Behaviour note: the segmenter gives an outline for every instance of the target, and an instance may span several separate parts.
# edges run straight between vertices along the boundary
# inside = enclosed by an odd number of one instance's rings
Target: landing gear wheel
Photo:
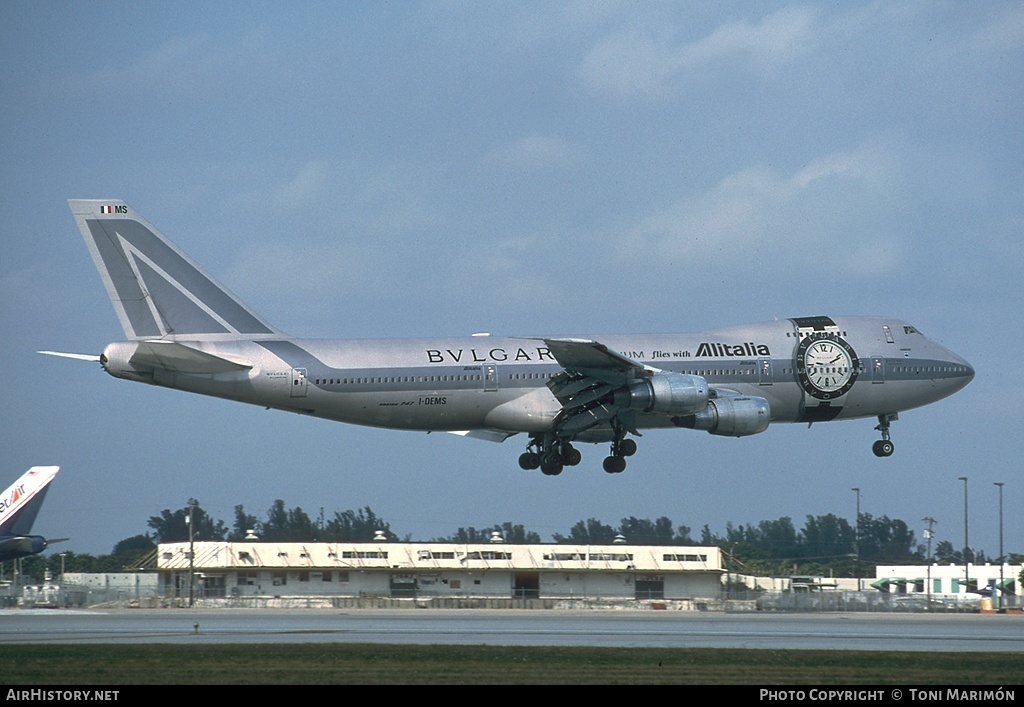
[[[540,465],[540,455],[533,452],[524,452],[519,458],[519,464],[522,469],[527,470],[536,470]]]
[[[622,439],[618,445],[618,451],[619,455],[626,457],[634,455],[637,450],[637,445],[635,441],[631,439]]]
[[[605,458],[603,465],[605,471],[610,474],[620,473],[626,468],[626,460],[620,456],[610,456]]]
[[[563,464],[560,453],[549,451],[541,455],[540,467],[543,474],[553,476],[560,474],[563,469]]]
[[[562,449],[562,460],[565,466],[576,466],[581,462],[582,458],[581,452],[566,442]]]
[[[542,463],[540,467],[542,472],[544,475],[555,476],[559,475],[563,471],[563,466],[561,463],[547,464]]]
[[[894,446],[890,439],[890,427],[892,422],[898,420],[898,414],[894,413],[877,416],[879,424],[874,428],[880,432],[882,438],[874,443],[872,449],[873,453],[879,457],[888,457],[892,455],[894,451]]]

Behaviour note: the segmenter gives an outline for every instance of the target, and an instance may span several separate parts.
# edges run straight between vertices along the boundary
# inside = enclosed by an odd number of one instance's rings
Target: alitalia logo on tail
[[[769,346],[765,344],[757,344],[753,342],[747,342],[740,344],[729,344],[717,342],[701,342],[694,357],[732,357],[755,356],[771,356]]]
[[[115,214],[128,215],[128,207],[125,205],[100,205],[100,214]]]

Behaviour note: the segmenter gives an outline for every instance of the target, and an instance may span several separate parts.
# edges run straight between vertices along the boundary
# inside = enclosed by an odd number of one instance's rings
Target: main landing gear
[[[637,449],[636,441],[625,438],[618,434],[612,443],[610,456],[606,457],[603,462],[603,467],[606,472],[611,474],[620,473],[626,468],[626,461],[625,457],[631,456],[636,453]]]
[[[894,451],[894,445],[890,440],[890,435],[889,430],[891,422],[898,420],[898,414],[893,413],[891,414],[883,414],[878,416],[879,424],[874,428],[881,433],[882,439],[875,442],[872,447],[873,453],[879,457],[888,457],[892,455]]]
[[[522,454],[519,459],[519,464],[522,469],[529,470],[540,468],[543,474],[554,476],[560,474],[565,466],[577,466],[581,461],[582,455],[569,441],[556,438],[552,435],[535,435],[528,446],[528,451]]]
[[[543,474],[553,476],[560,474],[566,466],[577,466],[581,461],[582,455],[569,441],[557,438],[552,435],[536,435],[531,439],[526,452],[519,457],[519,466],[526,471],[540,468]],[[638,446],[634,440],[625,438],[622,432],[617,432],[612,442],[610,456],[606,457],[603,463],[604,470],[610,474],[621,473],[626,467],[626,458],[635,454]]]

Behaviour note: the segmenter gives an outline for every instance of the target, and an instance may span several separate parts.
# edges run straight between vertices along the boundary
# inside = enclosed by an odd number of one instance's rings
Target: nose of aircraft
[[[945,389],[944,394],[949,395],[962,389],[973,380],[975,374],[975,370],[973,366],[963,358],[948,349],[943,348],[944,355],[943,358],[947,368],[944,387]]]

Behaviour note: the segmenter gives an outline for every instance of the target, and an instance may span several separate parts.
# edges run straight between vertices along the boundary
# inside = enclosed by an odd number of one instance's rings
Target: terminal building
[[[497,536],[491,543],[473,544],[402,542],[336,543],[209,542],[160,544],[156,558],[159,592],[163,597],[242,598],[250,597],[527,600],[581,598],[605,600],[687,600],[720,598],[724,570],[722,553],[715,547],[649,546],[634,545],[504,544]]]

